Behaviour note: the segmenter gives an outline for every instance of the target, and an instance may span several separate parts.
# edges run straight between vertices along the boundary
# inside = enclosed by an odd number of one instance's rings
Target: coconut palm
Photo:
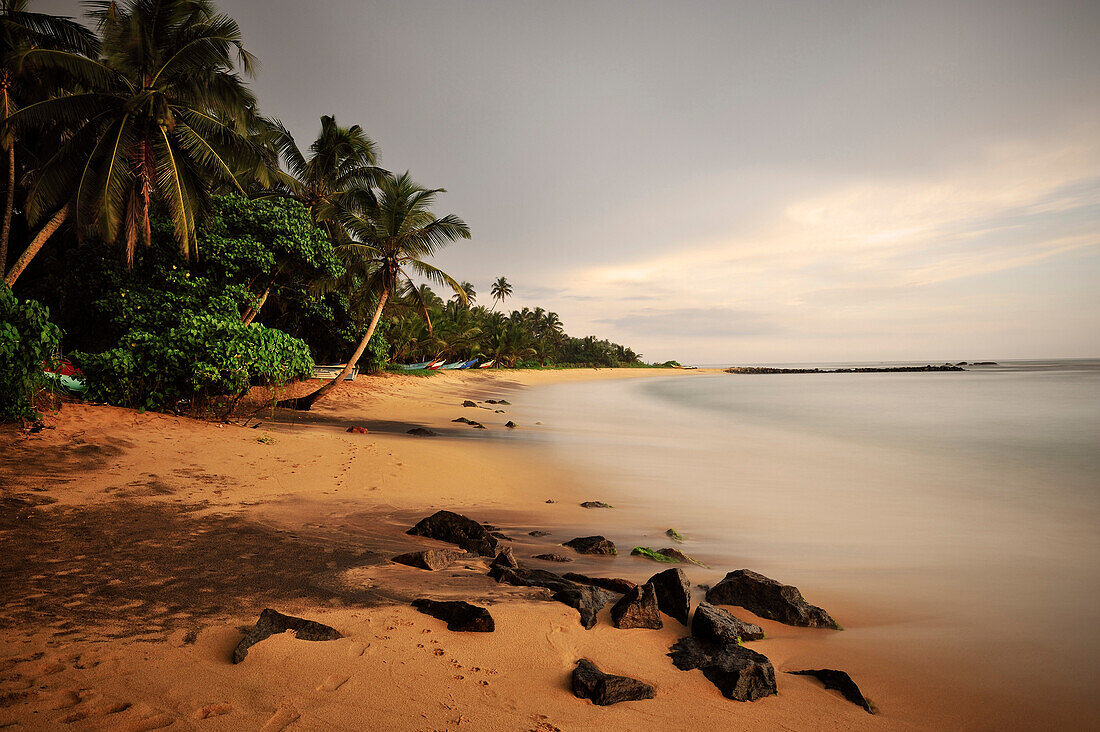
[[[504,276],[501,276],[496,279],[491,287],[490,293],[494,301],[492,310],[495,310],[496,305],[512,295],[513,289]]]
[[[73,19],[28,11],[29,0],[0,0],[0,128],[6,127],[7,119],[23,105],[47,93],[40,75],[31,73],[21,62],[24,54],[34,48],[57,49],[92,56],[98,53],[98,40],[92,32]],[[16,186],[16,140],[10,129],[5,129],[0,139],[0,147],[7,156],[8,170],[7,187],[0,233],[0,277],[5,273]]]
[[[418,299],[419,291],[412,285],[410,273],[450,288],[464,300],[465,293],[460,284],[449,275],[424,260],[434,255],[440,247],[461,238],[470,238],[469,226],[452,214],[437,218],[430,209],[441,189],[426,189],[416,184],[407,172],[401,176],[385,175],[379,182],[378,188],[361,213],[347,214],[344,223],[352,240],[338,248],[344,261],[346,273],[337,285],[349,290],[349,301],[361,308],[370,302],[375,311],[360,342],[337,377],[306,396],[280,402],[279,405],[307,411],[351,372],[367,347],[389,298],[405,286]],[[427,318],[427,306],[419,299],[420,309]]]
[[[459,284],[463,292],[464,296],[461,296],[456,293],[452,298],[452,301],[461,301],[468,307],[476,302],[476,290],[473,284],[466,281],[464,281]]]
[[[163,205],[182,251],[189,256],[197,251],[196,227],[212,190],[244,190],[236,174],[243,170],[266,178],[274,156],[253,138],[259,125],[255,99],[237,70],[251,76],[257,62],[243,47],[239,25],[206,0],[100,0],[90,3],[102,40],[103,56],[94,60],[66,50],[36,49],[24,54],[24,63],[33,70],[62,73],[68,80],[70,93],[23,107],[9,122],[17,128],[58,122],[70,129],[67,140],[35,174],[28,196],[27,217],[32,226],[47,221],[6,277],[10,285],[53,232],[70,217],[79,236],[92,230],[106,241],[124,240],[127,262],[131,264],[138,240],[149,244],[152,206]],[[272,185],[275,177],[260,182]]]

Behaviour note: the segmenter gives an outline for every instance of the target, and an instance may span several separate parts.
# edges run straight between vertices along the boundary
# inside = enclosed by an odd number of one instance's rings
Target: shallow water
[[[616,504],[617,542],[668,546],[662,530],[673,526],[689,537],[684,549],[723,570],[746,566],[800,586],[811,602],[827,600],[854,609],[839,621],[851,630],[862,628],[901,666],[918,659],[953,669],[943,684],[969,684],[1022,707],[1030,725],[1062,719],[1100,723],[1089,701],[1100,689],[1096,660],[1100,647],[1100,522],[1100,362],[1094,361],[1008,363],[964,372],[934,373],[746,375],[710,374],[565,384],[532,391],[512,410],[529,426],[522,436],[545,445],[554,457],[590,472],[604,499]]]

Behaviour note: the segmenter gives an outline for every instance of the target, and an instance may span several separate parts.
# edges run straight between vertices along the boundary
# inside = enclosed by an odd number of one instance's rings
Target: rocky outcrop
[[[511,568],[518,568],[519,564],[515,557],[511,547],[505,547],[499,551],[491,566],[503,566]]]
[[[686,574],[680,568],[673,568],[654,575],[646,582],[654,587],[660,610],[686,626],[689,618],[691,597],[690,592],[690,586]]]
[[[625,579],[613,578],[594,577],[570,572],[563,575],[565,579],[582,584],[590,585],[621,594],[625,594],[636,587],[637,583]]]
[[[576,697],[589,699],[595,704],[604,706],[626,701],[652,699],[655,695],[654,687],[636,679],[603,673],[592,661],[581,659],[572,673],[572,688]]]
[[[669,654],[677,668],[684,670],[698,669],[728,698],[740,701],[753,701],[777,693],[774,668],[766,656],[734,643],[713,644],[705,642],[693,637],[685,637],[673,645]]]
[[[469,400],[465,400],[462,404],[463,407],[478,407],[478,405],[474,402]]]
[[[542,587],[550,590],[552,599],[578,610],[583,627],[590,629],[596,624],[598,612],[614,597],[611,593],[593,586],[577,584],[546,570],[520,568],[516,569],[499,566],[490,567],[489,576],[498,582],[519,586]]]
[[[616,555],[617,551],[613,542],[602,536],[596,535],[597,536],[579,537],[563,543],[563,545],[572,548],[580,554],[603,555]]]
[[[863,708],[871,714],[875,714],[877,710],[874,704],[863,695],[859,688],[846,672],[832,669],[818,669],[816,670],[803,670],[786,672],[795,675],[807,675],[816,677],[824,684],[825,688],[839,691],[847,700]]]
[[[448,511],[442,510],[419,522],[406,533],[412,535],[423,536],[458,545],[467,551],[490,557],[494,556],[498,541],[481,525],[465,516]]]
[[[806,602],[798,589],[747,569],[741,569],[729,573],[706,593],[706,601],[713,604],[740,606],[761,617],[791,625],[806,627],[840,629],[838,625],[825,610]]]
[[[428,437],[433,436],[437,436],[437,433],[429,429],[421,427],[417,427],[411,429],[407,431],[407,434],[418,436],[423,436]]]
[[[735,643],[747,641],[762,640],[765,636],[764,631],[757,625],[743,621],[724,610],[703,601],[698,605],[692,618],[691,631],[693,636],[702,641],[714,643]]]
[[[679,543],[683,543],[685,539],[677,530],[673,528],[666,529],[665,535],[669,538]]]
[[[313,641],[327,641],[341,639],[342,635],[333,628],[318,622],[282,614],[270,608],[262,611],[254,627],[248,630],[233,651],[232,662],[236,665],[244,660],[250,647],[273,635],[291,630],[295,632],[295,637],[300,640]]]
[[[510,402],[503,400],[485,399],[485,403],[489,404],[504,405],[510,405]]]
[[[439,601],[421,598],[413,601],[412,605],[420,612],[447,622],[447,628],[452,631],[463,632],[494,632],[496,623],[486,609],[461,601]]]
[[[464,555],[464,552],[449,550],[421,550],[407,553],[392,557],[392,561],[398,563],[427,570],[435,571],[447,568],[458,558]]]
[[[610,612],[614,626],[621,629],[643,628],[652,629],[659,629],[663,627],[655,591],[653,585],[647,584],[637,586],[628,592],[612,607]]]
[[[586,501],[579,504],[583,507],[588,508],[614,508],[611,505],[601,501]]]

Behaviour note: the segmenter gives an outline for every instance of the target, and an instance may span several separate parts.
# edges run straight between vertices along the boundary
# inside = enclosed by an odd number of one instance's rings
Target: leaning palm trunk
[[[12,287],[18,278],[51,236],[62,225],[69,215],[69,206],[65,206],[58,211],[41,229],[5,276],[5,283],[8,287]]]
[[[364,352],[376,328],[389,295],[388,290],[384,290],[380,296],[378,305],[366,332],[356,349],[342,371],[332,380],[326,383],[315,391],[307,395],[277,402],[276,406],[308,411],[317,401],[334,389],[339,382],[343,381],[356,365]]]
[[[2,228],[0,232],[0,275],[4,274],[7,262],[10,231],[13,212],[16,172],[14,142],[8,148],[8,161],[9,165],[8,176],[8,186]]]

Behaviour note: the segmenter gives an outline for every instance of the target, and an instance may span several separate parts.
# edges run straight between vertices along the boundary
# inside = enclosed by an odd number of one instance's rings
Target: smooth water
[[[719,568],[750,567],[800,586],[808,596],[861,607],[859,622],[897,622],[928,649],[979,673],[991,674],[1015,693],[1033,694],[1037,685],[1067,703],[1097,693],[1100,611],[1100,361],[1015,362],[961,372],[935,373],[735,375],[720,373],[565,384],[531,392],[521,407],[524,423],[543,422],[524,436],[545,443],[556,456],[590,472],[606,492],[594,497],[615,502],[618,519],[638,528],[627,540],[667,546],[660,532],[672,525],[690,538],[685,548]]]

